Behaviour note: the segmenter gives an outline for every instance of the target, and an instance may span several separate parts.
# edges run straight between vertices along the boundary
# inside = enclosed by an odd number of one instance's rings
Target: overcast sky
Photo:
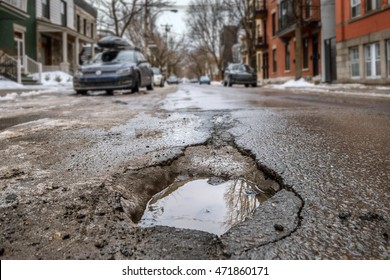
[[[173,2],[176,2],[175,7],[172,9],[177,9],[179,13],[168,12],[170,11],[164,12],[160,15],[158,23],[160,29],[161,27],[162,29],[161,25],[166,25],[164,24],[172,25],[171,32],[172,32],[176,34],[184,33],[186,30],[185,23],[186,11],[186,7],[190,2],[192,0],[177,0]]]

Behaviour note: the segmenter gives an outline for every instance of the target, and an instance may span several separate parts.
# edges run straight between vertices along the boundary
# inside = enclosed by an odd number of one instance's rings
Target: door
[[[325,82],[330,83],[335,80],[336,80],[336,58],[335,53],[336,49],[335,44],[335,37],[333,38],[327,39],[324,41],[325,47],[325,54],[324,52],[325,58]]]
[[[265,79],[269,79],[269,58],[268,53],[264,53],[263,56],[263,78]]]
[[[319,73],[319,58],[320,60],[319,53],[319,49],[318,34],[314,34],[312,39],[313,43],[313,52],[312,56],[313,66],[313,76],[317,76]]]

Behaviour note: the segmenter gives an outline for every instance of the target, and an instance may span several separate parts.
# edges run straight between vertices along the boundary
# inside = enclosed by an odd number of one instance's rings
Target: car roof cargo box
[[[115,36],[113,36],[109,35],[111,36],[107,36],[98,41],[97,44],[100,48],[117,49],[129,49],[134,47],[126,40],[122,38]]]

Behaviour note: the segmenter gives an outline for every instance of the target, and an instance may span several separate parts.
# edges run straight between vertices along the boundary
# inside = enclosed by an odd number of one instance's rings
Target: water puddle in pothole
[[[176,182],[171,185],[161,192],[155,195],[149,202],[139,225],[145,227],[151,227],[159,225],[180,228],[199,230],[221,235],[234,226],[251,216],[259,205],[270,197],[250,181],[243,179],[230,180],[226,181],[220,178],[214,178],[208,179],[201,179]]]

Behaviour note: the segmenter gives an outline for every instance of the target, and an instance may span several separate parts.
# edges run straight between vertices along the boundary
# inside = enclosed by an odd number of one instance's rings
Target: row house
[[[61,70],[67,72],[71,72],[79,65],[79,55],[84,45],[93,45],[96,40],[96,23],[97,11],[91,6],[83,0],[36,0],[37,41],[38,59],[43,65],[44,71],[57,70]]]
[[[0,32],[3,38],[0,42],[0,73],[21,83],[21,75],[44,71],[61,70],[65,72],[71,72],[79,66],[79,54],[84,46],[91,46],[96,42],[96,28],[97,10],[83,0],[0,0]],[[95,48],[89,47],[90,51]]]
[[[354,82],[358,81],[368,84],[390,84],[390,0],[349,0],[347,1],[336,1],[336,5],[335,9],[336,15],[336,37],[337,59],[337,71],[338,81],[343,82]]]
[[[33,1],[23,0],[0,0],[0,33],[2,37],[0,41],[0,74],[16,81],[21,82],[22,76],[22,69],[25,73],[27,70],[27,61],[32,62],[36,59],[36,53],[31,49],[26,49],[26,45],[34,45],[36,40],[34,24],[35,18],[35,4]]]

